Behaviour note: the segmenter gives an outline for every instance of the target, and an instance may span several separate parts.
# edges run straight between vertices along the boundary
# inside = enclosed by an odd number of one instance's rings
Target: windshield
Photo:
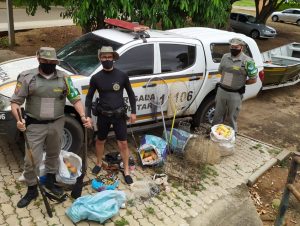
[[[98,49],[99,49],[103,46],[112,46],[113,50],[117,50],[122,44],[104,38],[93,34],[94,33],[89,33],[84,35],[78,39],[62,48],[58,51],[57,56],[63,62],[60,62],[60,66],[65,69],[74,73],[76,72],[81,75],[89,76],[93,72],[99,67],[100,63],[97,56]]]

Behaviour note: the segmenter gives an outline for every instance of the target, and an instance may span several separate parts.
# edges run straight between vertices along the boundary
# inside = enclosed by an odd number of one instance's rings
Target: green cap
[[[37,57],[48,60],[58,61],[59,59],[57,57],[55,49],[51,47],[41,47],[37,52]]]

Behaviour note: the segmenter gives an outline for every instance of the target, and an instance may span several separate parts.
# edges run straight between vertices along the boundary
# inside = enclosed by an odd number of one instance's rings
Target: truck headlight
[[[10,108],[10,98],[5,96],[1,94],[0,95],[0,111],[8,110],[7,109],[9,106]]]

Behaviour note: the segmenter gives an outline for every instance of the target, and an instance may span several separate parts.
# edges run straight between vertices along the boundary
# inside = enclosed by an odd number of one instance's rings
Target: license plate
[[[4,121],[8,120],[8,115],[6,113],[2,112],[0,112],[0,121]]]

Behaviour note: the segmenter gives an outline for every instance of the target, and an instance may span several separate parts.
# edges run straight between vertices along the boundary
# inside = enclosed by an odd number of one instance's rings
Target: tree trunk
[[[256,12],[256,22],[260,23],[265,24],[268,18],[281,4],[285,2],[285,0],[255,0]]]

